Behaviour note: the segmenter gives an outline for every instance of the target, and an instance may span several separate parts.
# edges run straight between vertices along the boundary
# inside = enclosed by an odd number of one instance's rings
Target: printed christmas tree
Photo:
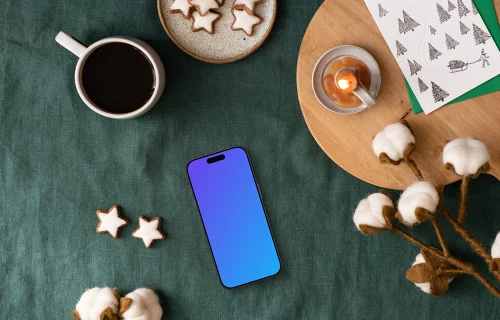
[[[465,24],[460,21],[460,27],[461,35],[467,34],[468,32],[469,30],[470,32],[470,28],[468,28]]]
[[[447,48],[448,50],[453,49],[455,49],[459,44],[460,43],[447,34],[446,35],[446,42]]]
[[[381,4],[378,4],[379,12],[379,17],[381,18],[385,16],[389,13],[386,9],[381,6]]]
[[[431,25],[430,28],[431,35],[435,35],[437,30],[433,27]]]
[[[397,40],[396,39],[397,55],[397,56],[404,55],[405,52],[407,52],[407,49]]]
[[[432,92],[434,99],[434,100],[436,103],[440,101],[443,102],[445,98],[449,96],[449,94],[448,93],[433,82],[431,80],[432,88]]]
[[[473,0],[472,1],[472,6],[473,14],[476,15],[478,14],[478,11],[476,6],[475,5]]]
[[[401,34],[406,33],[405,28],[405,26],[402,20],[398,18],[399,28],[399,33]]]
[[[411,76],[418,73],[421,69],[422,68],[420,64],[418,64],[414,59],[413,62],[407,59],[410,69]]]
[[[428,88],[428,86],[419,78],[418,77],[418,81],[420,92],[420,93],[425,92]]]
[[[492,37],[487,33],[480,28],[474,24],[473,25],[473,32],[474,38],[476,45],[483,44],[485,44],[486,41]]]
[[[453,11],[456,7],[451,1],[448,1],[448,12]]]
[[[408,59],[407,61],[408,61],[409,66],[411,74],[412,76],[414,73],[415,67],[413,63]]]
[[[457,5],[458,3],[458,7],[459,17],[461,18],[469,13],[470,13],[470,11],[465,5],[463,2],[463,0],[458,0]]]
[[[429,42],[429,52],[430,60],[432,61],[436,59],[438,59],[439,56],[443,54],[438,50],[431,44]]]
[[[440,22],[440,23],[444,23],[445,22],[451,18],[451,16],[438,2],[437,5],[437,9]]]
[[[412,18],[404,11],[403,12],[403,21],[400,20],[402,19],[398,19],[399,25],[399,32],[401,33],[405,33],[409,31],[414,31],[414,27],[415,28],[421,25]]]
[[[419,73],[417,72],[420,71],[422,68],[423,67],[419,64],[414,60],[413,59],[413,63],[416,69],[416,70],[415,74]]]

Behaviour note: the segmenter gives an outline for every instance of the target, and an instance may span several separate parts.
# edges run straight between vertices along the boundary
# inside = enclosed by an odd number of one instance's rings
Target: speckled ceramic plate
[[[221,19],[215,24],[215,33],[211,35],[204,31],[194,32],[191,30],[192,20],[186,20],[182,14],[173,14],[168,11],[174,0],[158,0],[158,10],[160,19],[165,30],[168,35],[177,46],[191,56],[199,60],[211,63],[219,64],[228,63],[243,59],[252,53],[260,47],[271,32],[275,20],[277,8],[276,0],[266,0],[257,6],[255,13],[263,18],[263,22],[255,27],[254,35],[250,37],[240,30],[234,31],[231,29],[234,19],[231,11],[234,0],[225,0],[223,6],[215,11],[222,14]]]

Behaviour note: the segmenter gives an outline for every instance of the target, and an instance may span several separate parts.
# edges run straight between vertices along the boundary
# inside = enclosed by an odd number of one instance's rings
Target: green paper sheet
[[[489,31],[497,46],[500,42],[500,31],[499,22],[497,18],[494,5],[492,0],[476,0],[475,4]],[[451,101],[447,105],[470,99],[500,90],[500,75],[492,79],[473,89],[461,96]],[[413,110],[415,114],[421,113],[423,110],[411,88],[405,78],[405,80]]]

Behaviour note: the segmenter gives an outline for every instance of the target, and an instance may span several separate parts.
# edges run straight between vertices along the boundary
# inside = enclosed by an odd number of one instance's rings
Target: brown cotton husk
[[[379,161],[382,163],[387,164],[398,165],[405,159],[409,159],[412,152],[416,149],[416,145],[413,143],[409,144],[408,145],[403,153],[403,159],[396,161],[392,159],[384,152],[382,152],[379,156]]]
[[[74,310],[73,309],[72,314],[75,320],[81,320],[81,318],[78,312],[79,311]]]
[[[490,164],[488,162],[486,163],[478,169],[476,173],[472,175],[469,177],[474,179],[477,178],[480,174],[488,172],[491,168]],[[447,162],[445,165],[445,167],[446,169],[454,172],[458,175],[452,163]]]
[[[375,235],[384,232],[388,230],[387,228],[379,228],[364,224],[360,224],[359,227],[359,229],[363,234],[368,235]]]
[[[435,216],[435,213],[429,211],[423,208],[419,207],[418,206],[415,210],[415,215],[419,223],[422,223],[426,221]]]
[[[389,227],[392,227],[396,212],[395,208],[390,206],[384,206],[382,210],[382,213],[386,223]]]
[[[133,302],[133,300],[129,298],[125,297],[124,297],[120,299],[120,306],[119,315],[121,316],[129,309]]]
[[[401,119],[403,120],[400,120],[400,123],[404,125],[409,129],[412,134],[414,134],[413,130],[409,123],[405,119]]]
[[[114,288],[113,291],[113,293],[117,300],[120,301],[120,295],[118,289]]]
[[[491,262],[490,261],[489,270],[492,272],[496,272],[500,270],[500,258],[493,258]]]
[[[396,161],[392,160],[385,152],[382,152],[379,156],[379,161],[382,163],[387,164],[398,165],[400,164],[402,160]]]
[[[115,314],[113,312],[111,308],[112,307],[108,307],[101,313],[100,320],[118,320],[118,316]]]
[[[404,152],[404,157],[405,159],[410,157],[412,153],[416,148],[416,144],[412,143],[410,144],[409,144],[406,148]]]
[[[423,208],[419,207],[418,206],[415,210],[415,215],[417,219],[417,224],[423,223],[431,218],[435,217],[435,213],[433,213]],[[403,218],[400,212],[396,212],[395,217],[403,224],[409,226],[411,226],[411,224],[407,223]]]
[[[409,269],[406,274],[406,278],[411,281],[419,284],[429,282],[430,284],[430,292],[432,296],[439,296],[446,292],[448,289],[449,280],[454,277],[449,275],[444,275],[440,272],[451,268],[450,264],[446,263],[444,259],[431,254],[425,250],[420,251],[425,258],[425,263],[416,264]]]

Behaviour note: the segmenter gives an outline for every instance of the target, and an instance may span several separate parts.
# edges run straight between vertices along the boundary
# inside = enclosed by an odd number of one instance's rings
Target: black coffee
[[[108,112],[120,114],[132,112],[143,106],[151,97],[155,88],[155,79],[154,70],[148,58],[138,49],[131,45],[123,43],[110,43],[102,46],[93,51],[85,62],[82,72],[82,81],[84,89],[89,99],[100,108]]]

